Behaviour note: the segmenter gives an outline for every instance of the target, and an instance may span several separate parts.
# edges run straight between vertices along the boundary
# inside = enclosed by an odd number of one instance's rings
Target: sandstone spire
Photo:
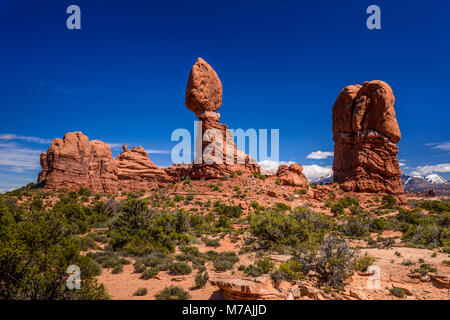
[[[344,88],[339,94],[333,108],[334,159],[333,165],[334,179],[346,191],[386,193],[402,196],[403,192],[400,169],[397,157],[398,149],[396,143],[400,140],[401,136],[394,108],[395,97],[389,85],[382,81],[375,80],[366,82],[362,85],[351,85]]]

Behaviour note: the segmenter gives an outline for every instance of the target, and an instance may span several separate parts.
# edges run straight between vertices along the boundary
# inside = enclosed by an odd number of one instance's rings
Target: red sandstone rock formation
[[[300,187],[307,190],[310,186],[309,182],[305,175],[302,173],[303,167],[299,164],[294,163],[289,166],[285,165],[280,165],[277,172],[276,176],[280,179],[283,185],[294,186]]]
[[[58,138],[54,139],[51,145],[46,153],[42,153],[40,159],[42,170],[38,178],[38,183],[45,184],[45,188],[55,189],[78,190],[83,187],[100,192],[116,192],[118,188],[117,166],[112,156],[110,146],[107,144],[97,140],[90,141],[87,137],[80,132],[70,132],[65,135],[63,139]]]
[[[153,188],[176,180],[162,169],[151,162],[145,150],[141,147],[135,147],[130,150],[125,144],[122,151],[114,161],[109,144],[95,140],[91,141],[81,132],[69,133],[63,139],[55,138],[47,152],[41,154],[41,164],[42,170],[38,178],[38,183],[43,184],[45,188],[50,189],[78,190],[82,188],[87,188],[95,192],[101,192],[114,193],[120,191],[137,191],[143,189],[151,190]]]
[[[395,195],[403,195],[403,190],[401,178],[401,173],[397,157],[398,149],[396,143],[400,140],[401,136],[394,108],[395,99],[391,88],[384,81],[371,81],[363,83],[363,86],[355,85],[345,87],[338,96],[333,108],[334,160],[333,164],[334,180],[341,184],[342,190],[349,191],[383,193],[387,193]]]
[[[196,144],[202,144],[201,154],[198,154],[193,165],[191,175],[194,178],[219,178],[232,172],[240,171],[249,173],[260,172],[259,166],[256,162],[243,152],[237,149],[232,135],[228,130],[227,126],[219,122],[220,114],[215,112],[220,108],[222,101],[222,85],[215,71],[203,59],[199,58],[193,66],[190,73],[187,86],[185,103],[188,109],[195,113],[198,118],[201,122],[201,135],[204,139]],[[221,150],[221,152],[216,152],[216,150]],[[205,151],[208,156],[204,156]]]
[[[167,175],[165,171],[153,163],[149,158],[147,153],[143,147],[135,147],[130,150],[125,144],[123,147],[123,152],[117,156],[117,160],[119,187],[120,190],[135,191],[146,189],[148,190],[166,183],[174,181],[173,179]]]

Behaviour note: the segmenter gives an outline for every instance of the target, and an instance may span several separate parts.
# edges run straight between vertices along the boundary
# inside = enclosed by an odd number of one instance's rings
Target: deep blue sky
[[[449,133],[450,105],[448,95],[450,87],[450,2],[445,0],[411,1],[348,0],[286,1],[216,1],[70,0],[40,1],[0,0],[0,189],[8,189],[36,179],[39,163],[39,151],[45,151],[54,137],[62,137],[66,131],[82,131],[90,138],[117,144],[141,145],[150,150],[169,151],[176,143],[170,141],[171,132],[177,128],[186,128],[192,131],[195,115],[184,106],[184,96],[189,70],[198,57],[203,57],[217,72],[223,83],[223,104],[220,110],[222,121],[232,128],[280,128],[280,160],[328,166],[333,162],[331,157],[323,160],[307,159],[307,155],[315,151],[332,151],[331,110],[337,95],[344,86],[377,79],[386,81],[394,90],[397,116],[402,134],[399,157],[404,171],[436,172],[450,179],[450,137]],[[66,8],[73,3],[80,6],[82,14],[82,30],[67,30],[66,25]],[[366,25],[366,7],[375,3],[381,7],[381,30],[367,30]],[[170,166],[170,154],[151,153],[150,158],[159,165]],[[46,139],[39,144],[25,137],[36,137]],[[434,166],[419,171],[418,166]],[[16,134],[8,137],[1,134]]]

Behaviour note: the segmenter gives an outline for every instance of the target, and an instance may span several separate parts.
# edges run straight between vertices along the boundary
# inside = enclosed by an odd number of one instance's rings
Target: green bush
[[[261,245],[280,251],[287,249],[294,249],[306,243],[315,242],[320,242],[324,235],[333,228],[333,223],[330,218],[322,214],[312,212],[304,208],[295,208],[294,212],[287,214],[275,207],[276,208],[268,208],[257,214],[250,213],[249,217],[250,231],[261,240]]]
[[[270,258],[266,257],[262,258],[261,258],[256,261],[256,266],[261,269],[264,274],[270,273],[274,268],[275,265],[274,262],[272,262]]]
[[[154,277],[159,273],[159,269],[155,267],[150,267],[141,274],[140,279],[142,279],[146,280],[150,279]]]
[[[405,291],[404,290],[404,289],[396,287],[389,289],[390,293],[395,296],[400,298],[404,298],[406,295]]]
[[[75,234],[81,230],[79,227],[84,218],[76,203],[76,195],[71,194],[71,198],[59,203],[52,210],[48,211],[33,208],[26,212],[15,206],[13,202],[9,202],[0,197],[0,300],[32,300],[85,299],[107,299],[108,295],[103,285],[99,284],[95,278],[101,271],[98,264],[89,257],[80,255],[80,246]],[[78,265],[81,270],[81,290],[69,290],[66,286],[66,282],[69,276],[66,269],[71,265]],[[71,211],[76,216],[70,217]]]
[[[301,269],[303,269],[301,263],[297,260],[293,259],[293,260],[286,261],[281,263],[278,269],[278,270],[281,274],[284,280],[294,280],[301,279],[305,276]]]
[[[202,274],[201,272],[197,273],[196,277],[195,278],[195,283],[197,288],[201,288],[204,287],[209,279],[209,276],[207,272],[206,271]]]
[[[358,271],[365,272],[369,266],[373,265],[375,259],[366,252],[363,256],[358,257],[355,261],[354,266],[354,270]]]
[[[156,300],[188,300],[191,298],[190,294],[182,289],[181,287],[177,286],[171,286],[165,288],[159,292],[154,296]]]
[[[148,291],[147,288],[140,288],[134,292],[133,296],[143,296],[147,295]]]
[[[359,216],[353,217],[348,218],[346,222],[342,227],[343,234],[350,237],[359,238],[365,237],[369,232],[371,224],[371,221],[364,218],[364,217]]]
[[[205,244],[206,246],[213,247],[215,248],[220,247],[220,241],[217,239],[212,239],[208,238],[204,237],[206,238],[202,238],[202,240]]]
[[[235,253],[231,251],[226,251],[218,254],[214,261],[213,265],[216,271],[220,271],[218,272],[229,270],[233,268],[235,263],[236,263],[240,260],[239,259]]]
[[[382,206],[386,208],[391,208],[395,206],[397,201],[396,200],[392,195],[384,195],[382,198]]]
[[[263,273],[263,271],[258,267],[252,264],[250,265],[248,265],[244,270],[245,275],[253,277],[258,277],[262,275]]]
[[[331,211],[335,216],[339,215],[343,215],[345,212],[343,204],[339,202],[338,202],[331,205]]]
[[[191,273],[192,272],[192,268],[186,263],[182,262],[175,262],[171,264],[169,268],[170,272],[170,274],[175,275],[187,275]]]
[[[302,272],[306,274],[310,271],[316,272],[327,286],[334,288],[343,288],[344,280],[351,276],[354,265],[354,250],[349,247],[344,240],[331,236],[329,236],[323,240],[318,250],[314,247],[302,250],[299,255],[299,260]]]

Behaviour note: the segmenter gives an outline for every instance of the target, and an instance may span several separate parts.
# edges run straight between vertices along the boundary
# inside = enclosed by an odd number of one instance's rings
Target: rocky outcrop
[[[227,300],[284,300],[287,296],[273,287],[270,279],[254,278],[256,279],[246,279],[219,277],[210,279],[210,283],[214,286],[217,286],[222,290],[224,298]]]
[[[174,181],[164,170],[153,163],[149,158],[147,153],[143,147],[135,147],[130,150],[125,144],[123,147],[123,152],[117,156],[117,160],[119,187],[120,190],[135,191],[145,189],[149,190],[160,185]]]
[[[214,178],[220,178],[233,172],[259,173],[260,169],[258,164],[246,154],[236,148],[233,136],[226,125],[219,122],[220,114],[215,112],[219,109],[222,103],[222,84],[216,73],[209,64],[199,57],[191,70],[187,85],[185,103],[188,109],[195,113],[199,121],[199,125],[198,129],[199,135],[196,142],[196,150],[197,154],[192,169],[191,176],[198,179],[203,178],[207,179]]]
[[[344,88],[338,96],[333,108],[333,118],[334,160],[333,165],[334,181],[340,183],[343,190],[348,191],[382,193],[397,195],[402,195],[403,191],[400,168],[397,157],[398,149],[397,144],[401,136],[394,108],[395,99],[391,88],[384,81],[370,81],[360,85],[352,85]]]
[[[175,164],[171,166],[170,167],[164,168],[165,173],[170,177],[171,177],[174,182],[183,180],[187,177],[191,177],[192,165],[188,164]]]
[[[303,189],[309,189],[310,185],[308,180],[303,173],[303,167],[299,164],[294,163],[289,166],[285,165],[280,165],[277,172],[276,176],[280,179],[283,185],[299,187]]]
[[[46,153],[42,153],[40,159],[42,170],[38,177],[38,183],[45,185],[46,188],[54,189],[77,190],[83,187],[100,192],[116,192],[118,189],[118,170],[117,165],[113,158],[109,144],[96,140],[90,141],[87,137],[80,132],[70,132],[65,135],[63,139],[58,138],[54,139]]]
[[[38,183],[48,189],[69,190],[78,190],[82,188],[87,188],[95,192],[114,193],[120,191],[137,191],[143,189],[149,190],[155,187],[176,181],[176,178],[170,175],[150,161],[147,152],[141,147],[135,147],[130,150],[125,144],[122,151],[115,160],[112,155],[110,145],[97,140],[90,141],[82,132],[69,132],[61,139],[55,138],[47,152],[41,154],[41,164],[42,170],[38,177]]]

